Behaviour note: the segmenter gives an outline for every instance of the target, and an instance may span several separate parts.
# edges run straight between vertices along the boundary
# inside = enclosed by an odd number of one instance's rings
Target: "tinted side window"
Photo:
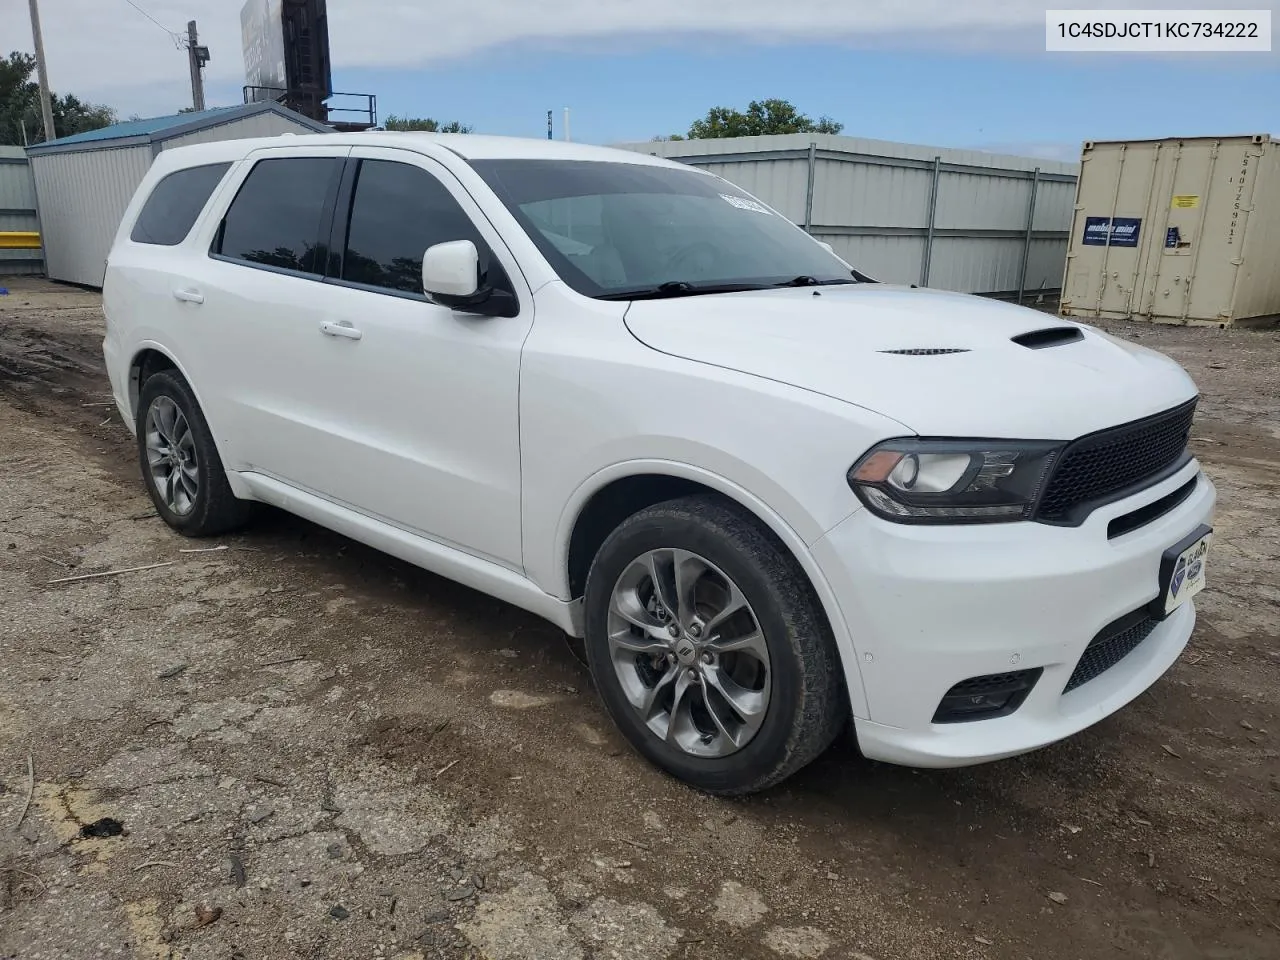
[[[422,168],[392,161],[362,160],[353,195],[350,223],[342,270],[343,281],[422,294],[421,268],[424,250],[437,243],[465,239],[473,241],[481,255],[482,269],[488,262],[488,249],[472,221],[440,182]]]
[[[134,242],[163,245],[177,245],[184,240],[214,190],[231,164],[220,163],[189,168],[173,172],[158,182],[144,204],[129,236]]]
[[[327,200],[341,172],[343,160],[336,158],[283,158],[259,161],[252,169],[224,217],[214,252],[239,260],[320,275],[323,271],[326,249],[320,239],[322,214]]]

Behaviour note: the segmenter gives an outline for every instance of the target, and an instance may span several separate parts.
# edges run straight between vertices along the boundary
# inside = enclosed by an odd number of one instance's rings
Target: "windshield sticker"
[[[721,198],[730,204],[740,209],[771,215],[771,211],[761,203],[742,197],[725,194],[720,194]]]

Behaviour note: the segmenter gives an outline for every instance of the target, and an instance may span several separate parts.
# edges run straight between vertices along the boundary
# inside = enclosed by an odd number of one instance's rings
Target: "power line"
[[[181,35],[175,31],[169,29],[152,15],[132,0],[124,0],[128,4],[150,21],[163,30],[175,43],[180,45]]]

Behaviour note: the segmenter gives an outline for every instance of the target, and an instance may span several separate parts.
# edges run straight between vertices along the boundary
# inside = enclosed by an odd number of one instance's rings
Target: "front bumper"
[[[958,526],[907,526],[884,521],[861,509],[814,544],[814,556],[836,595],[855,647],[869,716],[854,718],[860,747],[869,758],[922,767],[964,766],[1020,754],[1065,738],[1101,720],[1143,692],[1175,662],[1191,635],[1196,613],[1189,603],[1173,613],[1117,664],[1069,692],[1062,691],[1090,641],[1104,628],[1157,598],[1161,554],[1211,518],[1217,492],[1194,460],[1172,477],[1130,498],[1099,508],[1078,528],[1022,523]],[[1043,667],[1043,673],[1021,707],[1007,716],[957,723],[933,724],[934,712],[950,687],[968,678]],[[1109,522],[1174,492],[1195,478],[1195,491],[1170,512],[1126,534],[1108,539]]]

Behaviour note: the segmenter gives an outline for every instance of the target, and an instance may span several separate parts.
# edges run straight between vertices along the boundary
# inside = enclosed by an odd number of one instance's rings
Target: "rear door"
[[[219,196],[219,210],[209,221],[198,263],[179,290],[183,326],[191,344],[189,362],[211,424],[219,434],[226,467],[237,470],[252,470],[292,481],[293,451],[310,447],[326,432],[308,404],[298,356],[301,346],[311,340],[325,316],[327,292],[324,282],[332,210],[349,146],[272,148],[252,153]]]
[[[338,198],[323,305],[304,318],[289,353],[291,397],[309,418],[297,441],[273,452],[274,469],[285,478],[354,509],[518,570],[521,566],[519,416],[520,352],[533,320],[532,296],[511,254],[476,202],[444,166],[422,154],[387,148],[355,147]],[[491,280],[516,293],[520,312],[514,317],[488,317],[462,313],[428,302],[421,289],[422,254],[432,244],[461,239],[474,241]]]

